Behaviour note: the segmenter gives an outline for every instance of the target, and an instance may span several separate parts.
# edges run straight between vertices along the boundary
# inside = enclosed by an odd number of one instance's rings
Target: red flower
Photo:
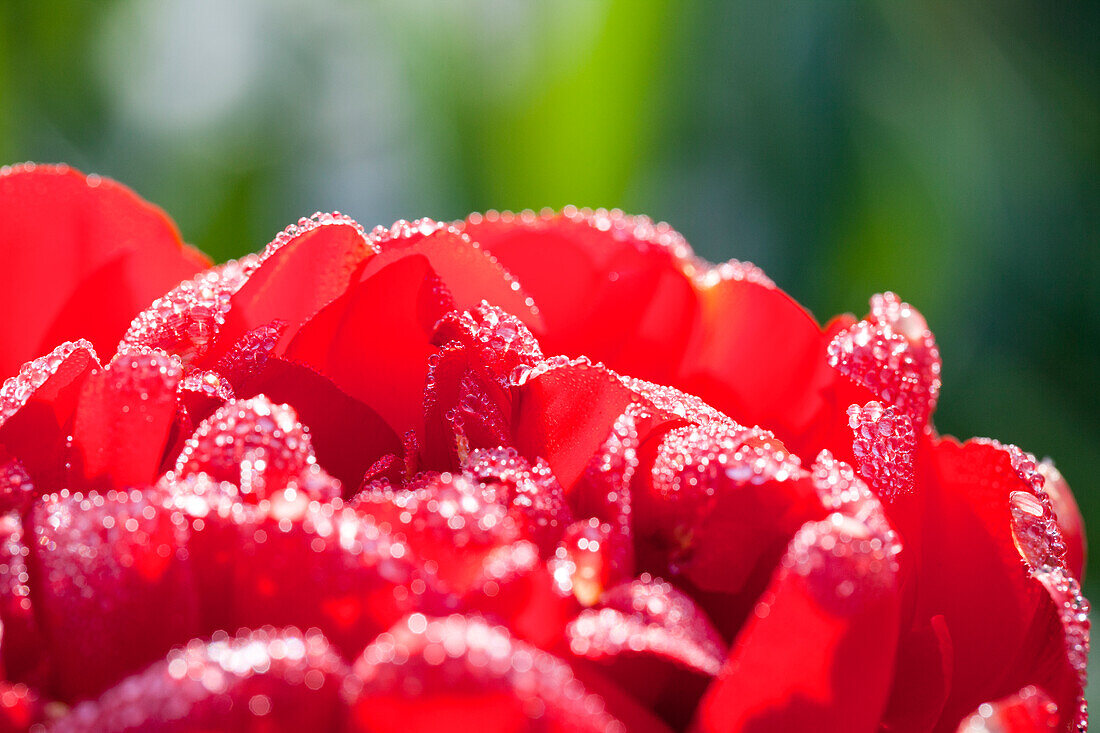
[[[0,235],[3,369],[14,375],[0,389],[0,658],[0,728],[22,730],[42,722],[57,730],[666,731],[1083,730],[1089,606],[1079,591],[1085,535],[1072,495],[1057,471],[1011,445],[938,436],[931,421],[940,386],[940,353],[920,313],[891,294],[874,297],[867,319],[842,316],[823,328],[751,264],[704,264],[668,226],[607,211],[476,215],[450,226],[425,220],[366,231],[339,213],[302,219],[257,254],[207,270],[161,213],[119,185],[61,168],[25,166],[0,171]]]

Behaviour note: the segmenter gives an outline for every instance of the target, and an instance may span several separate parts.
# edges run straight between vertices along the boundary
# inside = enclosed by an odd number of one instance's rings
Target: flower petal
[[[544,460],[536,460],[533,465],[512,447],[473,451],[462,467],[463,472],[477,480],[484,487],[490,487],[499,492],[501,501],[511,507],[513,514],[518,515],[542,553],[549,555],[566,528],[572,522],[572,513],[565,501],[564,490]]]
[[[83,382],[73,424],[73,463],[83,474],[83,480],[74,486],[104,488],[126,488],[149,485],[155,481],[177,408],[177,386],[183,373],[178,360],[161,351],[127,348],[104,368],[92,372]]]
[[[537,728],[548,733],[626,731],[606,710],[602,699],[587,692],[564,661],[511,638],[507,631],[474,617],[427,618],[414,613],[365,649],[353,667],[361,687],[352,706],[356,730],[378,733],[426,733],[442,730],[477,730],[486,733],[507,733]]]
[[[0,374],[11,374],[22,362],[64,340],[86,338],[106,354],[114,348],[133,315],[159,295],[209,264],[200,252],[184,245],[174,225],[160,209],[139,198],[133,191],[109,179],[84,175],[66,166],[24,165],[0,168],[0,293],[5,293],[3,322],[0,326]]]
[[[1016,448],[980,438],[961,444],[951,438],[924,442],[918,454],[918,470],[929,513],[925,520],[917,614],[926,617],[942,613],[947,623],[954,648],[953,690],[944,710],[943,721],[958,721],[981,703],[1006,696],[1028,684],[1040,684],[1054,700],[1064,723],[1077,719],[1088,645],[1087,604],[1064,564],[1066,549],[1042,486],[1043,480],[1032,459]],[[958,567],[961,562],[967,572],[941,572],[942,567]]]
[[[345,293],[326,306],[301,328],[286,349],[285,359],[302,363],[331,379],[341,390],[371,407],[399,434],[420,426],[422,398],[428,367],[428,357],[437,349],[429,341],[436,322],[455,305],[435,276],[427,259],[421,256],[409,256],[398,260],[349,287]]]
[[[707,600],[702,602],[722,632],[731,633],[752,606],[794,533],[807,521],[825,516],[820,500],[798,459],[770,434],[757,428],[747,429],[725,418],[673,429],[658,441],[653,441],[655,453],[643,478],[635,482],[634,517],[640,561],[644,569],[690,583],[695,588],[739,600],[727,608]]]
[[[92,696],[161,655],[164,650],[195,635],[198,619],[190,570],[183,549],[188,528],[158,503],[156,493],[113,492],[45,496],[32,508],[31,589],[38,619],[48,645],[53,685],[62,699],[71,700]]]
[[[319,628],[344,655],[353,656],[378,634],[414,608],[432,607],[439,595],[433,577],[422,570],[404,540],[383,530],[359,511],[308,502],[300,495],[272,503],[270,510],[238,525],[239,549],[232,584],[232,604],[236,625],[255,627],[266,624]]]
[[[832,379],[824,362],[826,340],[811,314],[755,270],[736,267],[726,271],[720,268],[700,280],[699,291],[703,310],[702,327],[695,333],[674,386],[698,396],[742,424],[766,426],[797,451],[818,450],[827,446],[798,440],[812,430],[821,412],[827,408],[824,392]]]
[[[30,594],[27,563],[29,552],[24,540],[22,521],[15,513],[0,517],[0,636],[0,658],[5,679],[30,683],[40,687],[45,681],[45,651],[43,639],[38,627]]]
[[[769,586],[736,639],[727,664],[700,706],[699,729],[705,731],[809,730],[822,731],[875,731],[886,704],[895,654],[900,599],[896,555],[901,548],[874,496],[855,478],[851,468],[822,453],[813,469],[814,482],[825,503],[838,509],[825,520],[807,522],[793,539]]]
[[[926,625],[904,633],[899,640],[891,695],[883,716],[883,728],[891,733],[925,733],[935,727],[951,689],[953,656],[950,634],[943,616],[933,616]]]
[[[16,376],[8,378],[0,389],[0,442],[8,455],[18,458],[35,485],[42,491],[51,487],[65,485],[67,478],[65,467],[68,461],[68,437],[81,386],[89,373],[100,365],[90,341],[64,342],[49,354],[24,364]]]
[[[200,273],[190,280],[185,280],[156,300],[134,318],[123,338],[122,345],[162,349],[181,358],[188,365],[202,358],[213,346],[231,305],[231,298],[245,283],[260,261],[256,255],[249,255],[238,261],[233,260]]]
[[[402,443],[396,432],[370,407],[339,389],[332,381],[306,366],[277,358],[269,358],[261,371],[242,385],[240,393],[248,397],[263,393],[271,400],[292,405],[302,423],[308,428],[319,465],[341,481],[347,489],[355,490],[368,467],[384,455],[402,455]]]
[[[278,732],[339,730],[347,713],[340,695],[348,667],[317,632],[303,634],[295,629],[280,630],[263,629],[255,631],[241,631],[231,638],[222,633],[210,641],[195,640],[104,693],[99,700],[78,705],[51,729],[63,733],[118,733],[135,730],[155,730],[167,733],[191,731],[231,731],[258,730]]]
[[[853,453],[857,460],[861,475],[884,501],[889,501],[900,494],[913,492],[913,454],[916,448],[916,437],[911,418],[892,406],[885,407],[878,402],[872,401],[861,407],[855,403],[848,408],[849,424],[853,431]]]
[[[666,224],[654,224],[644,217],[628,217],[619,212],[567,209],[560,214],[507,213],[474,214],[460,225],[460,229],[491,252],[520,282],[540,309],[546,327],[537,331],[548,354],[586,355],[612,365],[618,371],[657,381],[668,381],[673,375],[676,364],[668,355],[683,353],[698,314],[698,305],[685,269],[691,252],[683,238]]]
[[[1038,464],[1038,469],[1044,478],[1044,490],[1049,498],[1057,519],[1060,530],[1067,549],[1066,556],[1066,566],[1070,573],[1083,583],[1086,560],[1086,533],[1083,519],[1073,494],[1066,480],[1049,459]]]
[[[565,628],[570,650],[574,655],[598,662],[605,675],[615,680],[635,697],[660,713],[665,720],[681,728],[688,724],[705,687],[721,668],[727,655],[726,645],[700,608],[686,595],[666,583],[644,575],[639,579],[610,589],[602,595],[599,606],[583,611]]]
[[[1058,707],[1042,689],[1029,685],[1014,694],[992,703],[982,703],[976,711],[959,724],[958,733],[1045,733],[1058,730],[1059,714]]]
[[[457,307],[464,310],[473,309],[484,300],[510,313],[537,330],[542,321],[534,301],[496,257],[456,227],[423,219],[412,223],[400,221],[388,229],[378,227],[370,235],[382,252],[365,264],[359,279],[364,279],[404,257],[421,256],[428,260],[432,269],[451,293]]]
[[[867,318],[835,336],[828,346],[829,364],[856,383],[866,387],[884,402],[895,407],[910,418],[915,429],[920,430],[927,424],[935,407],[941,386],[940,373],[942,363],[935,340],[922,315],[914,308],[891,292],[872,297],[871,312]]]
[[[616,420],[635,399],[635,395],[608,369],[585,359],[571,360],[555,358],[542,362],[533,368],[519,368],[513,376],[517,397],[514,426],[515,446],[530,459],[544,458],[568,492],[582,474],[586,465],[606,439]]]
[[[485,486],[463,474],[424,474],[405,488],[397,489],[386,486],[373,486],[357,495],[354,503],[355,509],[383,528],[407,538],[420,560],[436,567],[438,577],[448,590],[460,596],[466,593],[481,575],[486,558],[492,553],[525,537],[520,523],[510,512],[493,486]]]
[[[287,405],[273,403],[263,395],[247,400],[232,400],[219,409],[199,426],[177,459],[173,472],[176,477],[183,478],[202,472],[216,481],[227,481],[240,485],[243,495],[254,500],[262,500],[275,491],[285,487],[288,480],[300,474],[315,463],[309,432],[299,423],[297,413]],[[328,497],[309,497],[323,500]]]
[[[284,344],[292,338],[300,326],[327,304],[340,296],[348,287],[362,263],[376,251],[359,224],[338,212],[315,214],[289,226],[267,245],[254,270],[231,296],[215,354],[219,356],[244,334],[279,319],[285,323]]]

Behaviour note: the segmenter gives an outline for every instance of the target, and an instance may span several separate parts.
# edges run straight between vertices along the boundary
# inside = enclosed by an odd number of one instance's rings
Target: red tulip
[[[940,390],[940,353],[920,312],[890,293],[873,297],[866,319],[843,316],[823,327],[751,264],[707,265],[669,226],[605,211],[475,215],[452,226],[425,220],[367,231],[338,213],[300,220],[258,254],[206,270],[163,214],[117,184],[62,168],[25,165],[0,171],[1,369],[13,375],[0,388],[0,729],[112,730],[593,731],[910,731],[1083,729],[1089,607],[1078,586],[1085,560],[1082,518],[1061,474],[1012,445],[939,436],[931,420]]]

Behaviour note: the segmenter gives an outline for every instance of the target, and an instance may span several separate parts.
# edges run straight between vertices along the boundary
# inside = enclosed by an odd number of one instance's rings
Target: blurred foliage
[[[612,205],[672,222],[705,257],[752,259],[823,320],[842,310],[863,314],[869,294],[891,288],[923,310],[940,340],[946,366],[937,426],[958,436],[991,435],[1056,459],[1078,496],[1099,548],[1100,335],[1100,4],[1067,2],[800,2],[613,0],[394,2],[222,0],[112,1],[8,0],[0,5],[0,160],[65,161],[124,181],[172,213],[187,238],[220,260],[259,248],[286,223],[315,210],[345,210],[368,226],[404,217],[459,218],[473,209]]]

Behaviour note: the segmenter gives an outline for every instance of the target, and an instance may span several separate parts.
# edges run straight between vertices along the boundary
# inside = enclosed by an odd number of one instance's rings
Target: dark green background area
[[[186,0],[155,2],[12,0],[0,4],[0,161],[62,161],[124,181],[174,215],[186,238],[220,260],[260,248],[283,226],[318,209],[345,211],[369,227],[403,217],[458,218],[473,210],[578,205],[617,207],[669,221],[707,258],[752,260],[823,320],[842,310],[863,314],[870,294],[892,288],[923,311],[942,345],[944,389],[935,423],[945,433],[994,436],[1056,461],[1074,488],[1100,548],[1100,396],[1100,4],[1084,2],[725,2],[638,0],[326,2]]]

